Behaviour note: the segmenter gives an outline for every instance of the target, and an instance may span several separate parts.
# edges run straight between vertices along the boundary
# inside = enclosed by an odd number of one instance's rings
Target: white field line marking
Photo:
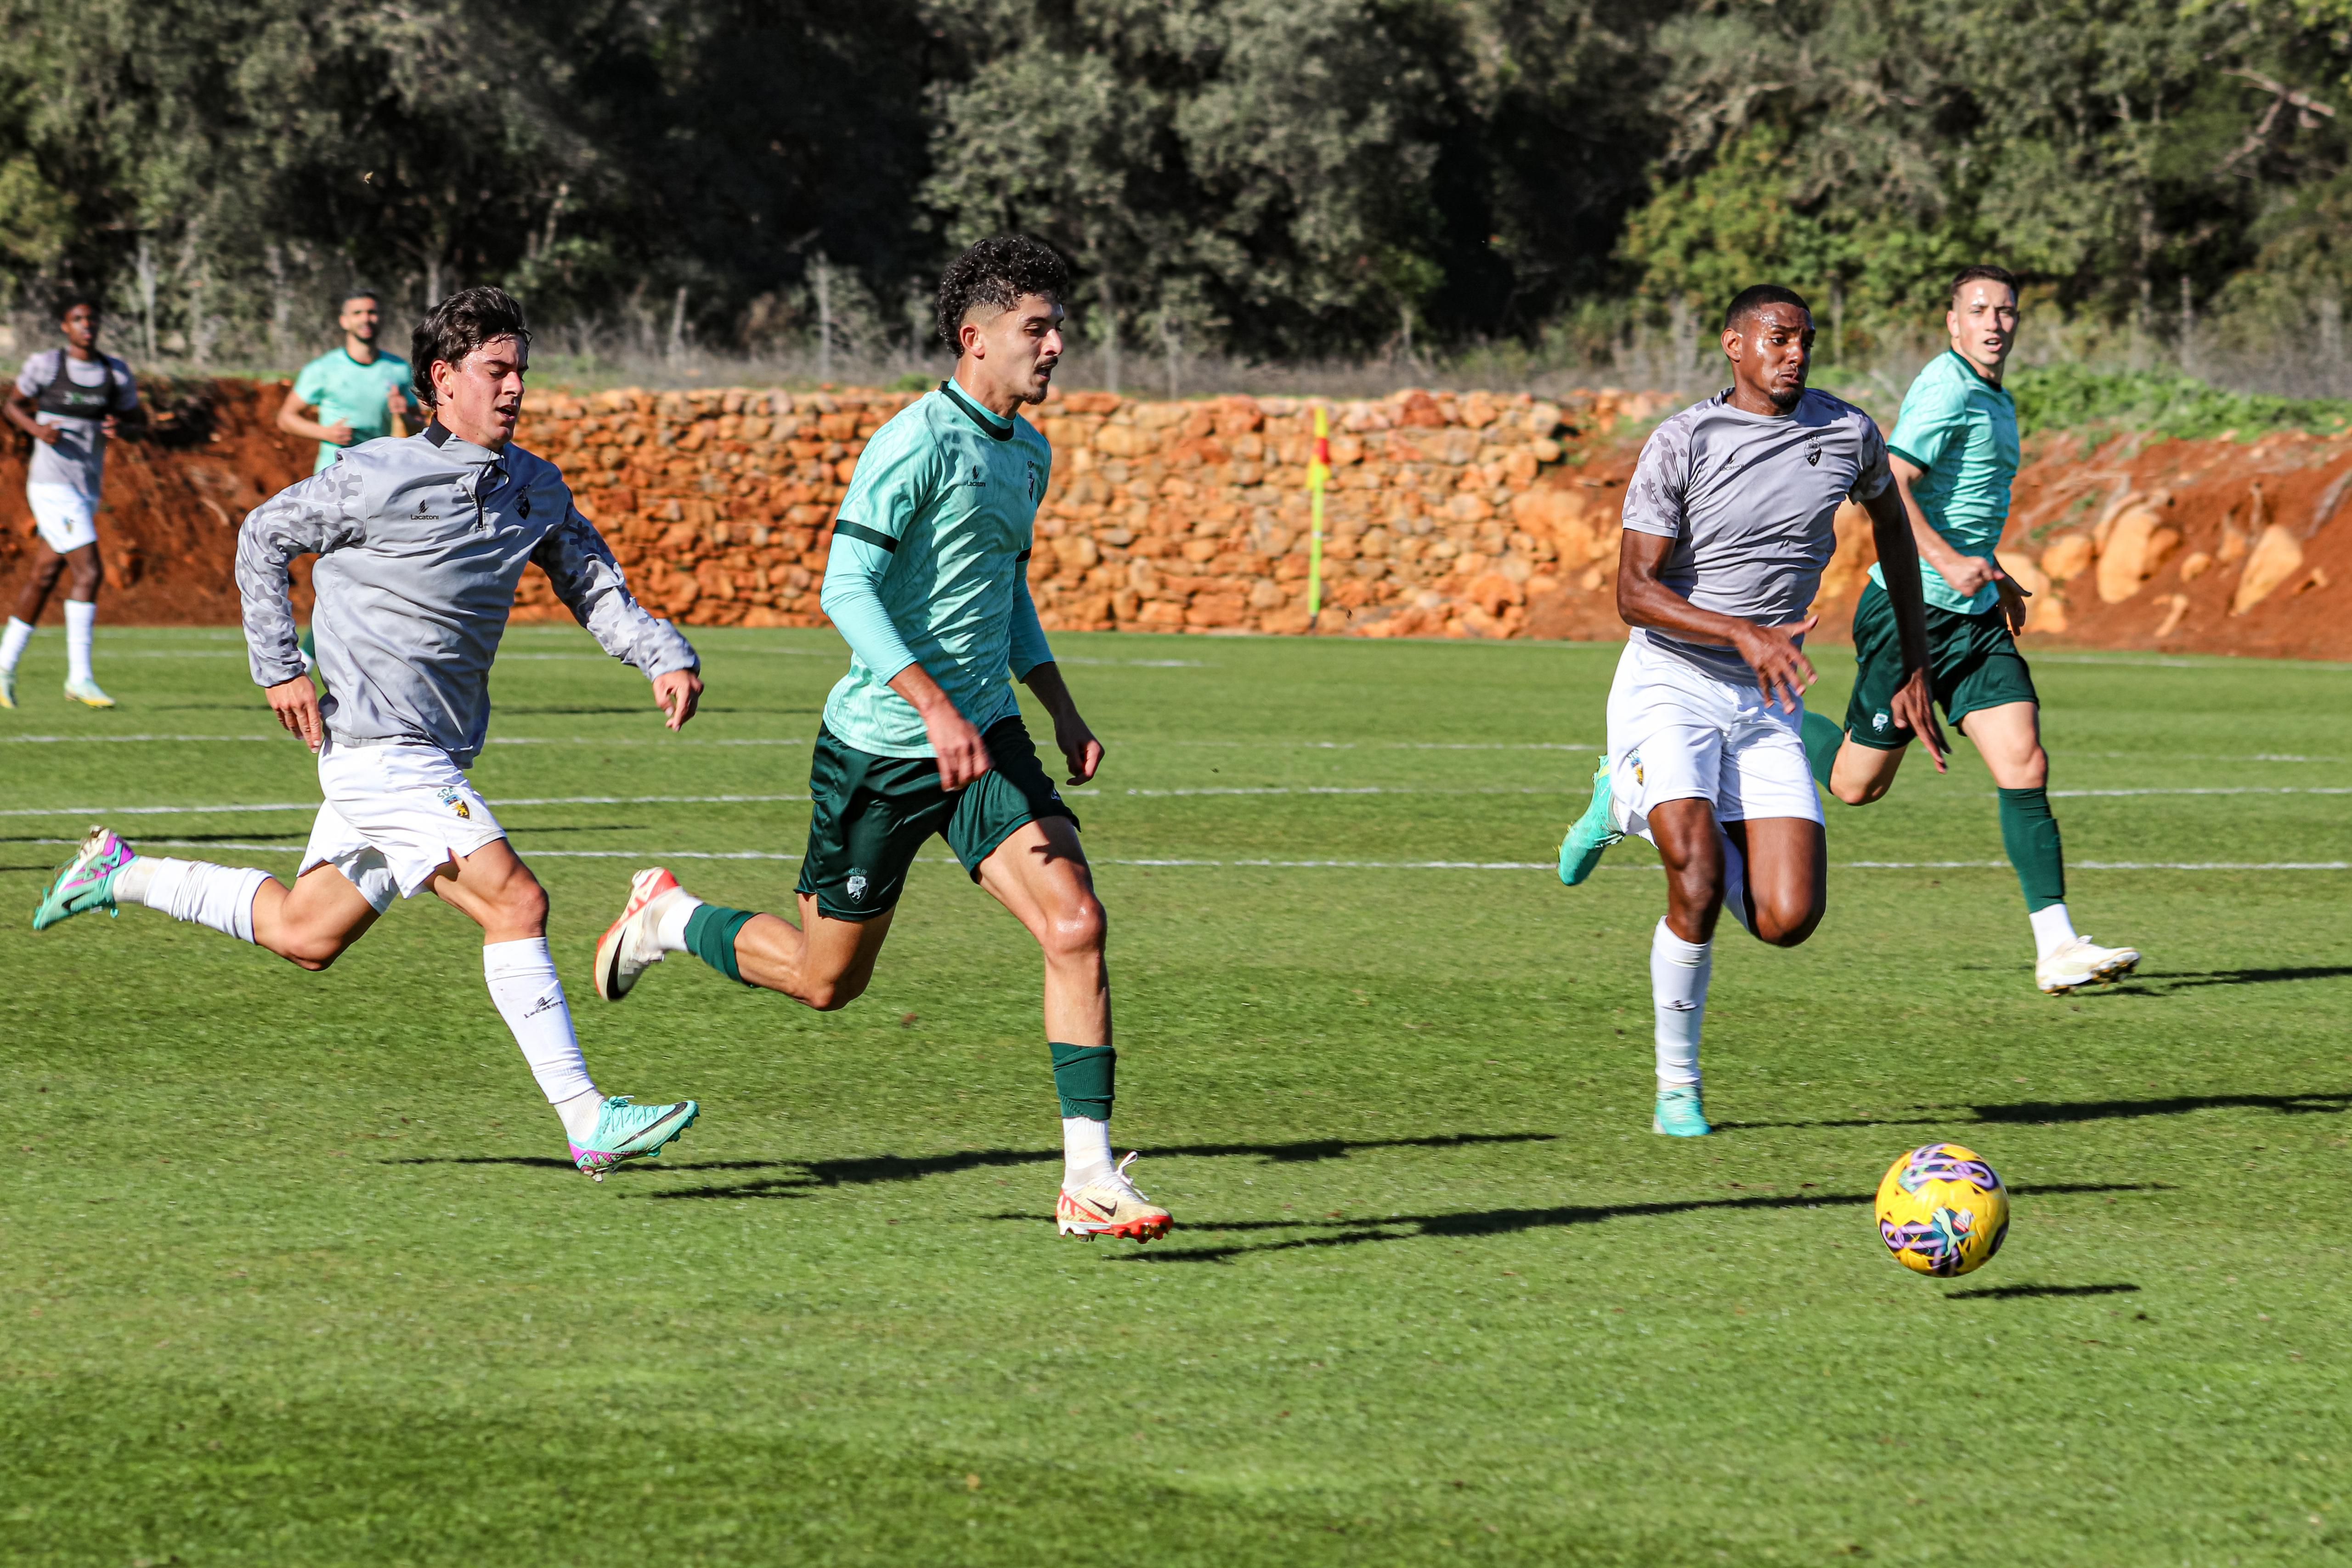
[[[1091,863],[1143,868],[1557,871],[1552,862],[1303,860],[1152,857],[1097,859]],[[530,859],[633,860],[648,865],[672,861],[730,861],[796,862],[803,858],[798,853],[756,851],[706,852],[619,849],[615,850],[532,850]],[[2352,862],[2192,862],[2075,861],[2076,869],[2184,872],[2245,871],[2285,872],[2352,870]],[[158,846],[286,853],[299,853],[298,847],[281,843],[155,839],[142,841]],[[1836,869],[2009,869],[2008,862],[1836,862]],[[1653,864],[1600,868],[1618,872],[1655,873],[1660,867]],[[16,841],[51,845],[78,844],[80,840],[47,838]],[[952,856],[918,856],[922,863],[958,864]]]
[[[2110,798],[2155,796],[2324,795],[2352,795],[2352,787],[2153,787],[2147,788],[2095,789],[2047,790],[2049,798]]]
[[[278,739],[278,735],[211,735],[132,734],[83,736],[26,735],[0,737],[0,743],[26,744],[97,744],[259,742]]]
[[[82,807],[53,809],[10,809],[0,811],[0,817],[89,816],[99,819],[112,816],[243,814],[317,811],[321,801],[253,803],[187,806]],[[587,796],[533,798],[502,797],[496,804],[502,807],[604,804],[737,803],[809,802],[813,798],[805,794],[729,794],[723,795]]]

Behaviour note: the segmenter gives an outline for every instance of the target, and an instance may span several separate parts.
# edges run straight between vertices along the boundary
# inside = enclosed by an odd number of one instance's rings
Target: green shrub
[[[2098,371],[2075,363],[2021,369],[2006,380],[2017,404],[2021,434],[2104,428],[2153,433],[2178,439],[2209,438],[2231,433],[2248,437],[2284,428],[2332,432],[2352,423],[2352,403],[2341,400],[2297,399],[2233,392],[2179,372]]]

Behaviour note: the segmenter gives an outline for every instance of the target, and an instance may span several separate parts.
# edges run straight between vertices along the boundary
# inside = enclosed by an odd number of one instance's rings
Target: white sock
[[[1066,1117],[1062,1120],[1066,1164],[1064,1187],[1074,1190],[1097,1177],[1110,1174],[1116,1167],[1110,1150],[1108,1122],[1087,1117]]]
[[[596,1091],[578,1044],[567,1002],[545,937],[484,945],[484,976],[491,996],[550,1103],[565,1114],[566,1131],[577,1139],[593,1131],[593,1118],[577,1129],[569,1107]]]
[[[1691,944],[1675,935],[1662,917],[1654,931],[1651,963],[1654,998],[1656,1074],[1661,1086],[1695,1085],[1700,1082],[1698,1057],[1706,999],[1711,977],[1712,943]]]
[[[269,873],[256,869],[162,857],[136,856],[117,873],[112,889],[117,903],[138,903],[183,922],[194,922],[249,943],[254,941],[253,906],[260,885],[270,880]]]
[[[1724,870],[1725,908],[1744,929],[1754,935],[1748,908],[1744,855],[1718,822],[1717,832]]]
[[[68,600],[64,604],[69,681],[87,682],[94,679],[91,668],[91,648],[97,607],[94,602]]]
[[[2037,960],[2048,959],[2058,948],[2077,938],[2066,904],[2060,902],[2032,912],[2029,915],[2037,947]]]
[[[35,631],[34,626],[11,615],[7,622],[5,632],[0,634],[0,672],[13,672],[16,667]]]
[[[567,1136],[572,1143],[585,1147],[600,1119],[604,1098],[600,1092],[592,1088],[553,1105],[565,1127]]]
[[[704,902],[680,889],[664,896],[669,903],[657,920],[656,926],[656,940],[663,952],[687,952],[686,927],[692,914]]]

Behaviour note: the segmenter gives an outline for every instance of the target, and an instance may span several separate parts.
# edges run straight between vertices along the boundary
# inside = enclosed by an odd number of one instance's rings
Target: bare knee
[[[272,950],[299,967],[314,973],[327,970],[346,951],[356,938],[356,934],[331,934],[304,931],[278,933]]]
[[[543,887],[526,873],[508,882],[496,895],[494,906],[501,925],[509,929],[528,929],[544,932],[550,908],[549,898]]]
[[[1050,960],[1066,961],[1100,956],[1107,943],[1108,915],[1098,901],[1089,894],[1049,913],[1041,941]]]
[[[812,982],[798,993],[799,998],[814,1010],[822,1012],[832,1012],[843,1009],[863,994],[870,979],[867,974],[848,974],[837,977]]]
[[[1858,782],[1832,779],[1832,793],[1843,803],[1852,806],[1868,805],[1883,798],[1891,786],[1892,779],[1874,777]]]
[[[77,562],[73,568],[68,588],[68,598],[87,602],[94,601],[103,582],[102,568],[94,560],[88,563]]]
[[[1754,934],[1759,939],[1777,947],[1790,948],[1802,945],[1816,931],[1825,911],[1819,903],[1807,905],[1759,903],[1755,912]]]

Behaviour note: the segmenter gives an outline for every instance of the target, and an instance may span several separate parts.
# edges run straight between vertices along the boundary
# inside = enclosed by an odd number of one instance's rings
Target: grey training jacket
[[[540,564],[561,599],[605,651],[652,677],[699,665],[694,650],[676,629],[635,601],[609,547],[578,509],[557,467],[514,444],[497,454],[457,439],[436,421],[418,436],[377,439],[346,450],[337,463],[283,491],[248,514],[240,529],[236,570],[253,679],[266,688],[304,673],[290,597],[289,561],[316,553],[313,645],[328,690],[320,706],[337,744],[431,743],[470,768],[484,743],[489,713],[488,676],[526,563]]]

